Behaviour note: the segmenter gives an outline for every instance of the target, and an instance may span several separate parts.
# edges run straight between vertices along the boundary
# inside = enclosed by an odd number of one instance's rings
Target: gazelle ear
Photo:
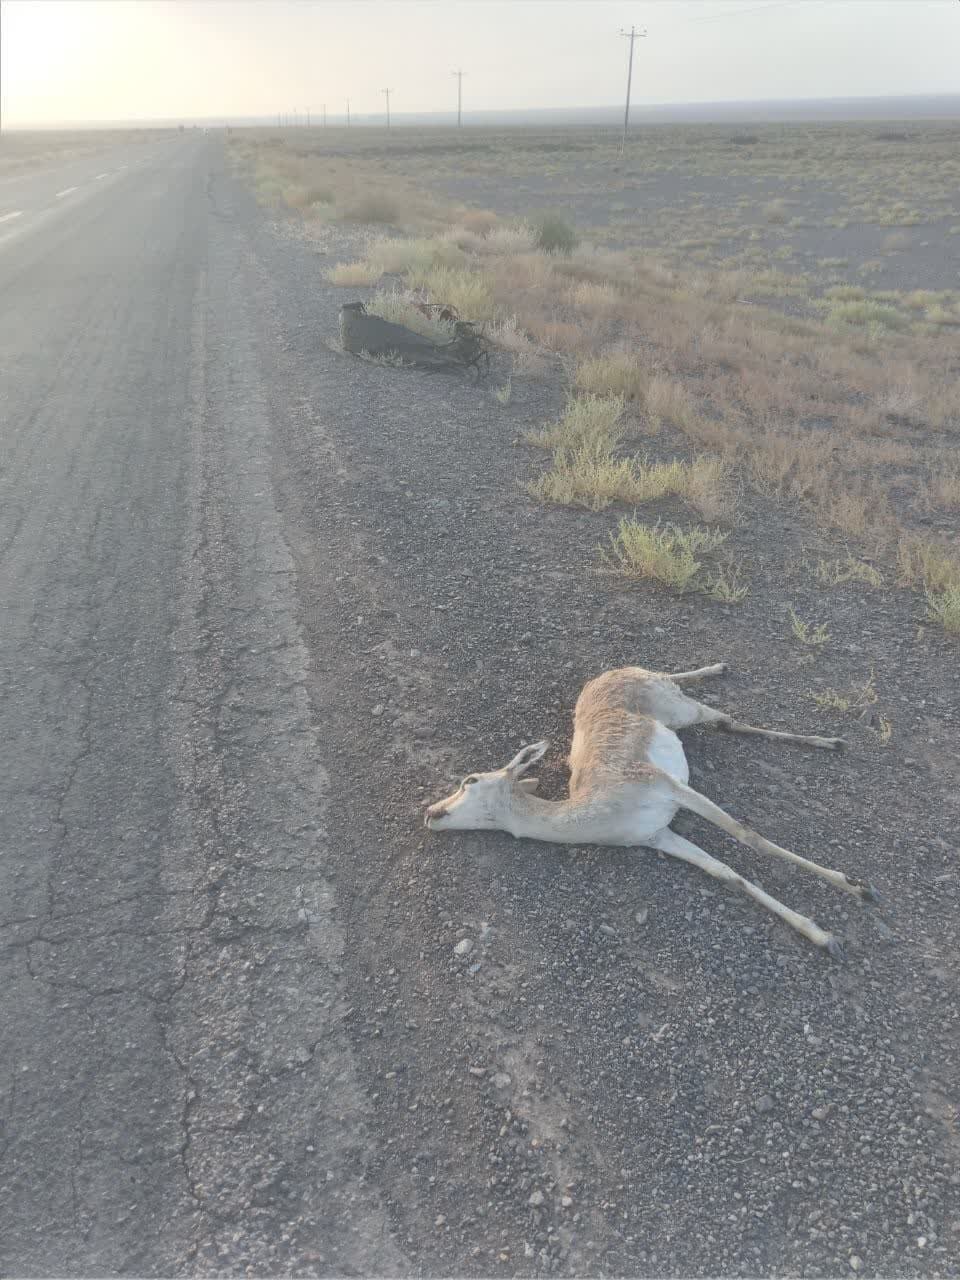
[[[537,790],[539,783],[539,778],[520,778],[517,782],[517,787],[525,792],[532,793]]]
[[[543,757],[550,745],[548,741],[544,740],[525,746],[505,767],[505,771],[510,778],[517,779],[533,765]]]

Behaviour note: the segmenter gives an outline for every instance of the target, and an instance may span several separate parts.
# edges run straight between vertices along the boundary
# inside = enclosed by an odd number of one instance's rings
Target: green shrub
[[[536,247],[551,253],[569,254],[579,245],[579,238],[576,232],[559,214],[547,212],[539,215],[531,220],[531,225],[534,231]]]

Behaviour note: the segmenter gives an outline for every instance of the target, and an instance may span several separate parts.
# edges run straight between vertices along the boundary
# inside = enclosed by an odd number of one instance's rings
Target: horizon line
[[[941,91],[932,93],[846,96],[842,97],[824,96],[804,98],[708,99],[632,104],[631,113],[634,117],[650,112],[743,108],[757,110],[761,108],[791,107],[800,108],[822,104],[841,108],[846,104],[954,101],[956,114],[960,116],[960,92]],[[33,120],[3,122],[3,132],[60,129],[157,127],[220,122],[221,126],[235,121],[262,122],[267,128],[278,114],[287,119],[293,116],[299,121],[307,115],[320,119],[323,106],[290,112],[253,113],[227,112],[208,115],[191,115],[66,119],[44,122]],[[555,114],[578,115],[614,113],[618,120],[624,108],[619,103],[593,106],[501,107],[476,108],[464,113],[465,123],[470,119],[487,116],[522,116]],[[391,112],[393,121],[456,118],[457,111],[424,109]],[[383,111],[350,112],[351,124],[382,120]],[[328,112],[328,120],[346,120],[346,112]]]

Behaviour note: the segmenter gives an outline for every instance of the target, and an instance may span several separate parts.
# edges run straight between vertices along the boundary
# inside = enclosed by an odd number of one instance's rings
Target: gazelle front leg
[[[842,946],[835,936],[823,930],[812,920],[790,909],[728,866],[666,827],[649,841],[649,846],[698,867],[713,877],[730,884],[734,884],[817,946],[825,950],[838,962],[844,958]]]

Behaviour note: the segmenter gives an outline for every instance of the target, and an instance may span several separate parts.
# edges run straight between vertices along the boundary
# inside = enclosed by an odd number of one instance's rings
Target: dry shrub
[[[932,472],[929,477],[926,484],[926,495],[929,503],[934,506],[951,508],[960,507],[960,465],[954,462]]]
[[[367,250],[367,260],[380,267],[381,273],[404,274],[427,272],[436,266],[461,267],[467,262],[466,254],[454,243],[442,237],[426,238],[399,238],[387,236],[380,236],[370,241]]]
[[[500,283],[510,289],[545,289],[553,283],[555,269],[553,261],[545,254],[535,251],[518,253],[504,262],[498,276]]]
[[[533,335],[549,350],[571,353],[581,352],[590,346],[587,335],[577,325],[566,322],[553,320],[548,321],[534,318],[528,322],[528,326]]]
[[[495,318],[496,310],[489,280],[478,272],[443,266],[434,266],[427,270],[410,271],[409,276],[411,284],[425,289],[433,300],[453,306],[464,319],[479,321]]]
[[[817,436],[777,431],[773,425],[766,424],[761,435],[752,441],[747,463],[753,481],[762,492],[777,496],[804,497],[819,488],[823,474],[827,474],[836,443],[833,437],[827,433]]]
[[[534,231],[525,224],[521,223],[510,226],[497,226],[485,236],[481,251],[496,255],[512,256],[531,252],[535,249],[536,238]]]
[[[284,198],[287,204],[302,211],[309,211],[312,207],[320,205],[332,207],[336,201],[334,195],[330,187],[313,185],[302,187],[293,185],[284,189]]]
[[[698,512],[703,519],[711,523],[732,521],[735,513],[735,503],[731,489],[729,465],[723,459],[700,456],[688,468],[683,496]]]
[[[566,296],[570,304],[584,311],[596,314],[609,315],[615,312],[620,306],[622,299],[618,290],[613,285],[581,281],[568,290]]]
[[[516,353],[527,353],[533,350],[529,337],[520,326],[516,316],[507,316],[489,324],[486,328],[485,333],[489,341],[503,349]]]
[[[881,333],[888,331],[901,331],[909,328],[909,320],[896,307],[869,299],[863,299],[858,301],[838,302],[831,305],[828,313],[827,324],[835,327],[854,326]]]
[[[701,418],[695,398],[683,384],[662,373],[656,373],[648,382],[645,394],[645,409],[656,420],[670,423],[686,433],[695,435]]]
[[[486,237],[499,223],[498,215],[493,210],[469,210],[460,214],[458,218],[459,225],[470,231]]]
[[[336,204],[337,217],[343,221],[370,224],[398,224],[401,220],[401,204],[394,194],[382,189],[368,189],[350,192],[338,198]]]
[[[889,507],[884,497],[875,493],[860,493],[842,490],[817,503],[825,522],[851,536],[861,539],[882,535],[883,526],[891,521]]]
[[[615,353],[583,361],[576,367],[575,380],[577,386],[588,393],[622,396],[626,400],[641,399],[644,395],[648,381],[647,371],[642,367],[637,356],[625,353]]]
[[[880,393],[877,403],[880,410],[886,414],[904,418],[912,417],[917,411],[921,404],[921,396],[917,387],[910,382],[903,382],[888,387]]]

